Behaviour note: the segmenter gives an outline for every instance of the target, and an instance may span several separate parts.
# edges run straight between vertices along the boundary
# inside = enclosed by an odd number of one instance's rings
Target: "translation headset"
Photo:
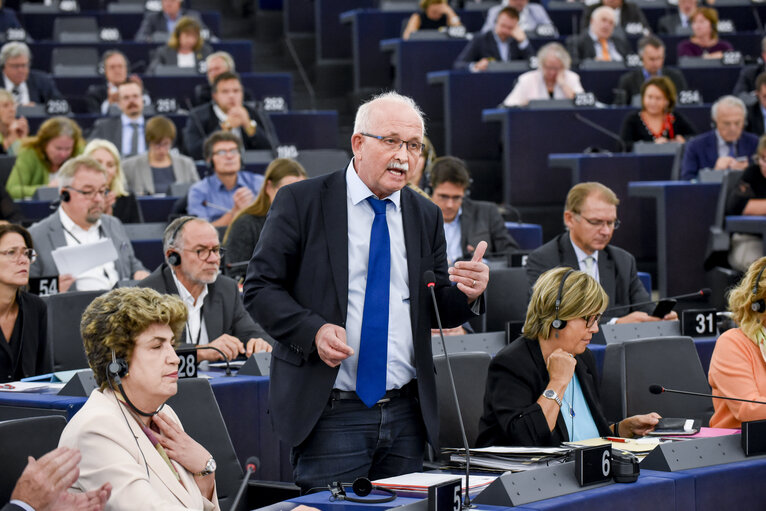
[[[560,306],[562,301],[565,282],[569,276],[575,270],[569,269],[562,277],[559,287],[557,297],[555,303],[555,318],[551,324],[551,327],[557,330],[560,330],[566,327],[567,323],[567,320],[563,320],[559,318]]]
[[[762,298],[752,301],[750,307],[753,312],[761,313],[766,311],[766,301]],[[758,296],[759,286],[759,282],[763,274],[766,269],[766,265],[764,265],[759,272],[755,280],[752,292],[754,300]]]
[[[338,482],[332,483],[328,486],[331,492],[331,500],[343,500],[354,503],[377,504],[391,502],[396,498],[396,492],[390,489],[373,485],[369,479],[364,477],[356,478],[351,486],[352,490],[356,497],[351,496],[346,493],[345,488],[349,486],[347,483]],[[367,497],[373,490],[388,494],[384,497],[368,499],[358,498],[359,497]]]
[[[168,246],[174,246],[177,237],[179,233],[185,224],[191,221],[196,219],[196,217],[189,216],[182,219],[177,226],[172,232],[168,240]],[[172,266],[179,266],[181,263],[181,256],[179,252],[172,250],[167,256],[167,262]]]
[[[106,372],[108,381],[114,382],[118,388],[125,401],[131,409],[140,415],[147,417],[151,417],[155,415],[163,408],[164,404],[157,410],[152,412],[146,412],[139,409],[132,403],[122,387],[121,378],[127,374],[129,369],[127,361],[121,357],[117,357],[114,349],[111,350],[112,360],[107,366]]]
[[[69,202],[71,199],[71,195],[69,191],[65,189],[63,189],[60,193],[60,201],[63,202]]]

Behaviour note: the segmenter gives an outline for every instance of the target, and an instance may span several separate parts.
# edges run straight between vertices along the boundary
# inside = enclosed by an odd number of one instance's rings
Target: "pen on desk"
[[[613,437],[606,436],[601,438],[611,442],[626,443],[630,440],[627,439],[618,437]]]
[[[11,390],[15,389],[14,385],[10,384],[0,384],[0,389],[4,389]]]

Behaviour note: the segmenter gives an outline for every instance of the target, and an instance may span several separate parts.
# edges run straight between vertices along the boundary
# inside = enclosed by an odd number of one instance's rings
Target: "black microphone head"
[[[702,288],[699,292],[700,297],[706,297],[711,295],[713,293],[712,292],[711,288]]]
[[[649,392],[653,394],[660,394],[664,392],[664,388],[662,386],[654,384],[649,386]]]
[[[430,287],[434,285],[435,283],[435,275],[433,271],[429,270],[427,270],[424,274],[424,283],[426,287]]]
[[[255,456],[251,456],[249,457],[248,457],[245,464],[245,468],[246,470],[251,468],[252,466],[252,472],[256,472],[260,467],[261,464],[259,458]]]

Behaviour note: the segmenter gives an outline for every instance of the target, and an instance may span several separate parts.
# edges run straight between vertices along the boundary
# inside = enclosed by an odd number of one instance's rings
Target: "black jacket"
[[[213,109],[213,103],[211,102],[191,110],[183,131],[183,139],[187,155],[196,160],[203,160],[203,147],[205,139],[212,133],[221,129],[219,121]],[[243,128],[241,129],[245,151],[246,150],[271,149],[271,145],[267,136],[264,123],[260,115],[252,108],[245,105],[251,119],[256,122],[256,131],[252,137],[247,136]],[[205,131],[200,133],[200,126]]]
[[[480,34],[475,34],[474,38],[467,44],[457,58],[454,65],[455,69],[463,69],[468,68],[470,64],[478,61],[484,58],[490,58],[500,62],[502,59],[495,38],[495,33],[491,31]],[[524,49],[520,49],[518,41],[511,37],[509,41],[508,61],[529,59],[533,54],[532,46],[528,43]]]
[[[4,341],[0,351],[0,382],[13,381],[17,379],[48,373],[53,370],[51,353],[49,349],[47,337],[47,307],[44,301],[37,296],[19,290],[17,295],[21,323],[20,342],[18,348],[18,354],[12,354],[10,344]]]

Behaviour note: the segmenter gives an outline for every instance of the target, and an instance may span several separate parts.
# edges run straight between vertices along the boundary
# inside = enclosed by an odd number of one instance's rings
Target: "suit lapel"
[[[570,267],[576,270],[580,269],[578,260],[568,233],[564,233],[559,239],[559,251],[563,266]]]
[[[208,336],[208,342],[211,342],[223,333],[223,316],[222,297],[215,293],[215,283],[208,285],[208,293],[204,300],[203,309],[203,316],[205,321],[205,325]]]
[[[345,171],[340,171],[335,173],[323,183],[321,206],[325,235],[328,245],[327,250],[338,302],[344,319],[347,315],[348,297],[348,221],[347,196],[345,178]]]
[[[599,276],[600,283],[610,300],[610,306],[616,305],[614,302],[616,295],[616,290],[615,267],[614,262],[605,249],[599,252],[598,260]]]
[[[416,224],[421,217],[414,193],[406,187],[401,190],[401,198],[402,218],[408,269],[411,323],[412,325],[413,339],[417,339],[418,321],[419,313],[418,308],[422,277],[422,270],[420,266],[420,259],[421,255],[418,249],[420,246],[419,234],[420,230]]]

